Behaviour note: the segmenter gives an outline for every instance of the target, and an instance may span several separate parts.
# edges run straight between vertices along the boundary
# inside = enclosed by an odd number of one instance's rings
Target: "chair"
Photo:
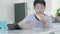
[[[13,24],[7,24],[8,30],[20,30],[22,29],[18,26],[19,25],[15,23]]]

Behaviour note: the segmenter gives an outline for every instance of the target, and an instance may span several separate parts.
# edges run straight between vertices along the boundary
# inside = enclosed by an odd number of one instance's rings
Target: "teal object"
[[[6,30],[6,21],[4,20],[2,21],[1,22],[1,26],[2,32],[5,32]]]

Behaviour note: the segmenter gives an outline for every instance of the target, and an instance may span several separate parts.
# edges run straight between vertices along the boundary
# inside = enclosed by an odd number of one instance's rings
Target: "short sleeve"
[[[32,16],[28,16],[26,17],[21,21],[25,23],[30,23],[31,17]]]

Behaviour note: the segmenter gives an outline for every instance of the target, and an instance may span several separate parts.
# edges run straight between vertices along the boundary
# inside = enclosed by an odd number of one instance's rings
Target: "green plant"
[[[60,16],[60,8],[58,8],[56,15],[56,16]]]

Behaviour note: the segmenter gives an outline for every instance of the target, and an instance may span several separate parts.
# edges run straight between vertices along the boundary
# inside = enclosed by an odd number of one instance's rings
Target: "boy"
[[[34,3],[34,9],[36,13],[37,14],[35,14],[28,16],[20,22],[18,23],[19,27],[21,27],[23,29],[32,29],[36,28],[45,29],[46,27],[46,29],[51,27],[52,25],[52,21],[50,16],[44,14],[44,11],[46,7],[46,2],[43,0],[35,0]]]

